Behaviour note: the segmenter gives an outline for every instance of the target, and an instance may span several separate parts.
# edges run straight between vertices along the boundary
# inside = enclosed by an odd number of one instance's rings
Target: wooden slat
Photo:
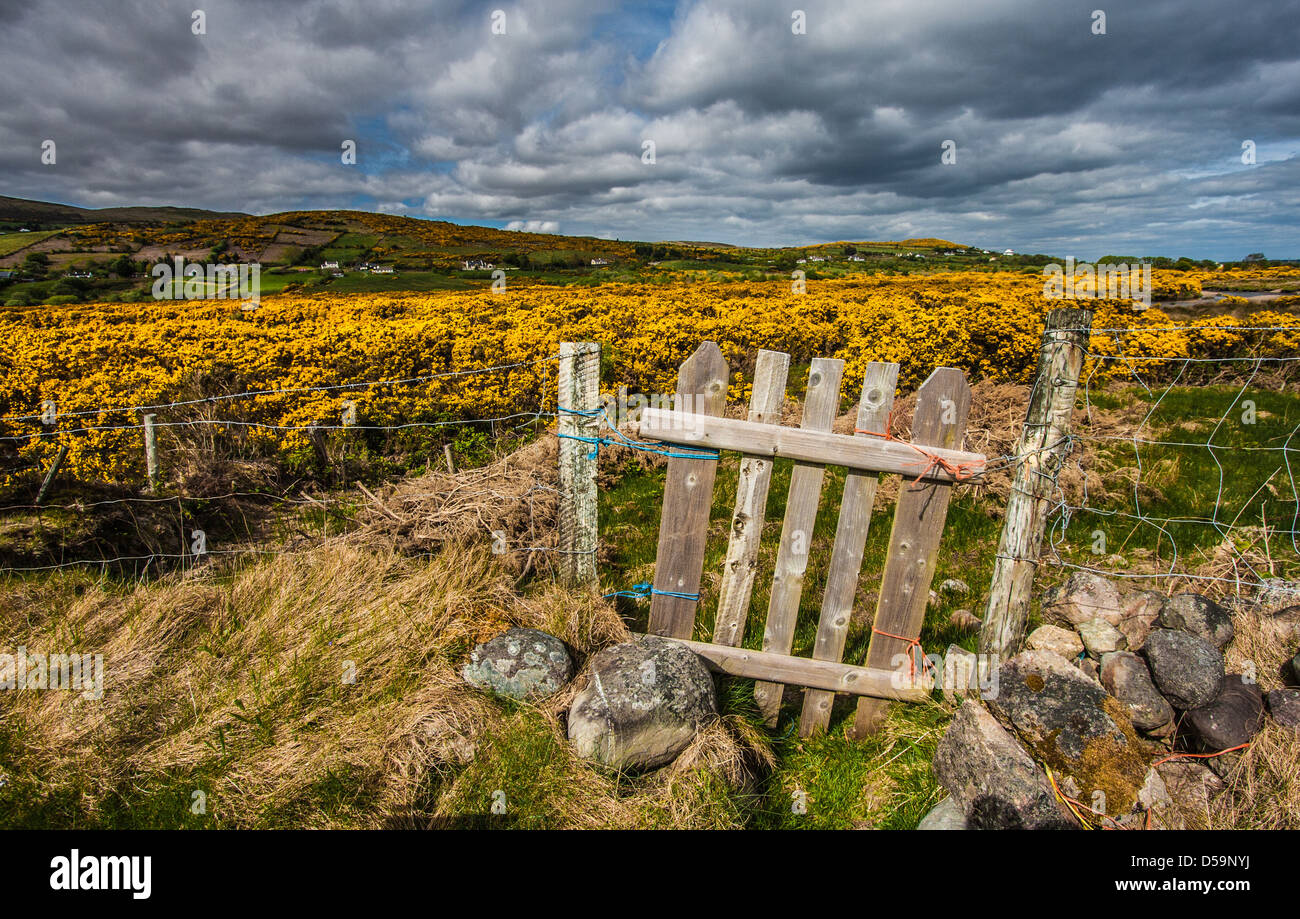
[[[791,649],[826,466],[818,463],[796,462],[792,473],[763,639],[763,650],[787,656]],[[804,431],[829,432],[838,411],[843,360],[818,358],[812,361],[801,426]],[[776,723],[784,688],[780,682],[757,682],[754,689],[756,701],[767,722],[772,725]]]
[[[643,412],[638,430],[641,436],[690,446],[739,451],[751,455],[789,458],[808,463],[843,466],[863,471],[900,474],[915,479],[930,462],[908,443],[877,438],[865,438],[753,423],[738,419],[698,417],[647,407]],[[977,482],[985,462],[983,454],[934,447],[931,452],[957,467],[964,466],[962,477]],[[926,479],[951,482],[955,477],[937,464],[926,473]]]
[[[839,662],[842,657],[857,590],[866,540],[879,479],[878,473],[850,472],[846,477],[836,534],[821,610],[819,627],[812,657],[818,660]],[[865,431],[884,432],[893,402],[899,367],[897,363],[870,362],[865,373],[856,427]],[[800,724],[800,737],[828,728],[835,692],[814,687],[806,691]]]
[[[926,700],[932,688],[932,680],[918,678],[913,686],[905,674],[839,663],[687,640],[678,639],[718,670],[734,676],[812,687],[833,692],[842,692],[885,699],[918,702]]]
[[[773,461],[764,457],[741,456],[736,497],[714,628],[714,643],[737,647],[743,640],[757,564]],[[761,424],[779,424],[790,361],[789,354],[760,349],[756,362],[755,377],[750,399],[748,421]]]
[[[904,485],[896,509],[866,663],[872,669],[895,669],[895,655],[912,653],[908,641],[881,632],[912,638],[920,634],[953,485],[944,482],[926,481]],[[970,389],[961,370],[939,367],[920,388],[912,428],[913,443],[955,449],[961,445],[970,405]],[[888,702],[863,698],[858,704],[852,735],[861,738],[878,730],[888,712]]]
[[[717,459],[669,458],[665,481],[665,489],[653,584],[655,590],[693,595],[699,593]],[[729,368],[716,343],[707,340],[680,366],[676,408],[687,408],[697,416],[717,416],[724,411],[729,377]],[[666,637],[691,638],[698,602],[656,593],[652,595],[648,631]]]

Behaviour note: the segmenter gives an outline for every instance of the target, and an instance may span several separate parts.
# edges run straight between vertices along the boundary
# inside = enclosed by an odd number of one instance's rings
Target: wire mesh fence
[[[1300,325],[1248,326],[1203,322],[1187,325],[1093,329],[1074,417],[1071,458],[1057,477],[1043,563],[1137,582],[1164,592],[1191,590],[1215,594],[1300,601],[1300,492],[1297,488],[1295,455],[1300,448],[1300,396],[1295,393]]]

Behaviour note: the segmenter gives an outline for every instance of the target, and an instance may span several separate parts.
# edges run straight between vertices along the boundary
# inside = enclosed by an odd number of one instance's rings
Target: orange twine
[[[909,679],[915,682],[916,678],[916,651],[920,654],[922,673],[926,673],[926,668],[937,673],[933,664],[925,655],[919,638],[912,638],[883,631],[873,626],[871,632],[906,642],[909,648],[907,652],[910,666]]]
[[[922,455],[928,461],[921,470],[913,484],[924,478],[936,467],[942,468],[956,482],[962,482],[970,479],[983,471],[983,464],[976,461],[953,463],[939,455],[916,444],[899,440],[892,435],[892,407],[886,419],[885,431],[879,432],[855,427],[854,433],[878,437],[884,440],[903,443]]]

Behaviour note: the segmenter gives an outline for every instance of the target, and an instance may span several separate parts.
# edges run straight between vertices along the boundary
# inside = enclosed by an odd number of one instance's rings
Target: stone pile
[[[1026,651],[1002,663],[996,691],[982,704],[968,697],[939,745],[933,762],[936,777],[950,794],[921,824],[927,828],[1047,828],[1079,826],[1064,798],[1092,821],[1121,826],[1154,825],[1176,828],[1204,826],[1212,796],[1224,787],[1220,777],[1242,754],[1234,752],[1203,759],[1169,757],[1174,734],[1185,752],[1219,754],[1249,743],[1264,727],[1269,714],[1277,723],[1300,733],[1300,652],[1282,674],[1287,686],[1264,695],[1248,675],[1225,672],[1224,651],[1235,637],[1230,611],[1208,598],[1188,592],[1169,597],[1142,590],[1123,592],[1112,580],[1080,571],[1043,599],[1043,624],[1027,637]],[[1272,614],[1285,619],[1291,610]]]

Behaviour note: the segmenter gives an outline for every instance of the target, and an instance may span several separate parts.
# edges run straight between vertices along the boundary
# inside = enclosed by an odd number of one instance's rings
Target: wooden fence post
[[[157,453],[156,434],[154,422],[156,417],[153,413],[143,415],[144,444],[145,446],[148,487],[152,493],[156,488],[158,468],[157,467]]]
[[[1016,652],[1024,638],[1033,585],[1046,527],[1046,519],[1059,470],[1070,452],[1070,421],[1091,329],[1092,310],[1060,307],[1047,314],[1035,383],[1015,454],[1018,460],[990,586],[990,592],[979,643],[980,652],[1002,661]]]
[[[562,578],[570,583],[595,587],[598,582],[595,562],[598,535],[596,474],[597,470],[597,443],[582,438],[594,439],[599,435],[602,419],[597,413],[599,406],[600,345],[593,342],[561,343],[558,374],[557,433],[559,437],[559,566]]]
[[[61,445],[44,478],[35,501],[36,506],[42,505],[60,468],[66,457],[68,450],[67,444]]]

